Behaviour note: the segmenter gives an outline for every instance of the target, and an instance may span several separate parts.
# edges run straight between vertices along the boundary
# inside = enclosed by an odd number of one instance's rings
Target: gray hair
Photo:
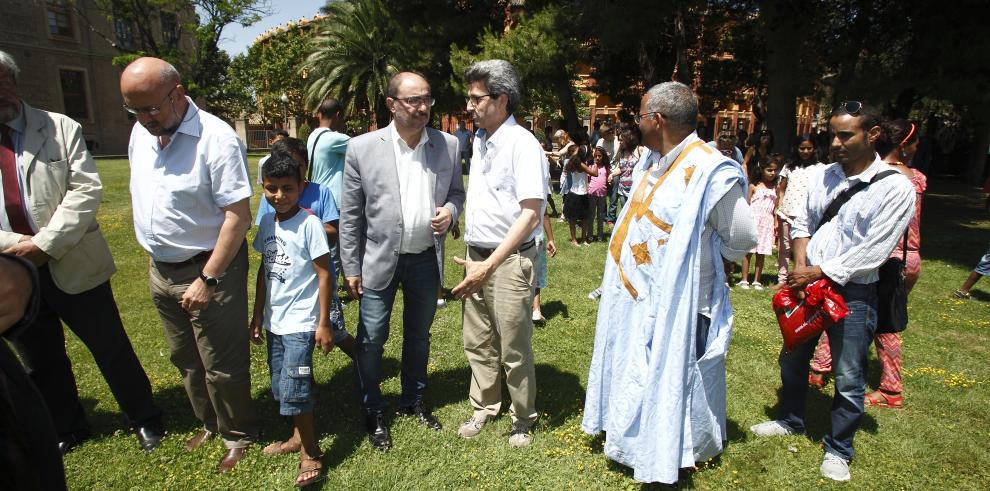
[[[522,91],[518,76],[514,68],[508,61],[497,59],[476,62],[469,67],[465,74],[465,80],[468,85],[474,82],[480,81],[484,84],[490,95],[494,98],[504,94],[508,96],[507,111],[510,115],[519,104]]]
[[[16,82],[20,71],[15,60],[11,55],[4,51],[0,50],[0,72],[8,73],[13,77],[15,84]]]
[[[696,96],[690,87],[678,82],[665,82],[649,88],[646,108],[648,112],[661,114],[675,128],[686,130],[696,128],[699,104]]]

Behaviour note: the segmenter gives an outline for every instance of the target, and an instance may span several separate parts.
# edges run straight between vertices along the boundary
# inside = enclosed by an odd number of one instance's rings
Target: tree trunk
[[[558,74],[553,80],[554,90],[560,104],[560,109],[564,116],[566,131],[573,136],[581,130],[581,125],[574,100],[571,84],[568,78],[566,69],[560,65],[556,73]]]
[[[967,183],[978,185],[982,184],[986,167],[988,146],[990,148],[990,122],[985,117],[980,121],[974,123],[974,138],[964,176]]]
[[[798,95],[799,74],[795,72],[801,53],[799,40],[804,27],[805,12],[797,4],[788,2],[767,2],[761,14],[766,46],[767,111],[766,118],[769,129],[774,138],[773,152],[788,154],[795,140],[796,128],[796,103]]]

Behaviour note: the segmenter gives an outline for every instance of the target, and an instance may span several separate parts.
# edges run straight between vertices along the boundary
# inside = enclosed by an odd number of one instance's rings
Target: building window
[[[74,38],[74,32],[71,14],[71,8],[68,0],[49,0],[47,3],[47,22],[50,36],[55,36],[69,38]]]
[[[81,120],[85,120],[89,119],[88,105],[86,93],[86,79],[85,72],[80,70],[66,69],[60,69],[59,72],[64,112],[68,116],[74,119]]]
[[[120,49],[131,51],[135,51],[135,44],[134,27],[133,23],[130,19],[122,18],[115,18],[114,23],[117,40],[117,44]]]
[[[175,13],[167,12],[161,12],[161,18],[162,38],[166,46],[170,48],[175,48],[178,46],[179,36],[179,27],[177,17]]]

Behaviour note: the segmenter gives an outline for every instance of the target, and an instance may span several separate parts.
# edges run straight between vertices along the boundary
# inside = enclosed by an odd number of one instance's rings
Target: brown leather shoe
[[[231,471],[237,464],[247,453],[247,447],[228,449],[224,456],[220,462],[217,469],[219,473],[225,473]]]
[[[199,432],[194,436],[187,441],[184,447],[186,451],[190,452],[195,450],[207,441],[215,437],[216,435],[215,433],[204,429]]]

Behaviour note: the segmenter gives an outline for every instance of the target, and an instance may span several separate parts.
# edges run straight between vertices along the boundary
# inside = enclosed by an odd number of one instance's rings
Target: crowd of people
[[[381,391],[382,363],[397,292],[403,290],[401,388],[396,413],[439,433],[443,429],[428,404],[430,335],[444,276],[446,240],[463,217],[465,254],[452,257],[465,276],[450,292],[463,303],[463,349],[471,374],[467,403],[471,413],[455,432],[466,440],[477,436],[501,413],[503,385],[509,393],[509,447],[528,447],[538,419],[533,328],[542,319],[538,292],[546,286],[547,258],[557,254],[550,224],[552,166],[558,166],[571,245],[607,242],[604,276],[591,298],[600,298],[581,429],[590,434],[605,432],[604,455],[633,469],[637,481],[675,483],[681,470],[720,455],[727,441],[725,359],[734,325],[728,287],[734,262],[743,261],[741,288],[761,289],[766,256],[778,249],[777,286],[799,290],[823,277],[833,281],[851,313],[814,340],[779,354],[782,386],[777,417],[749,429],[759,437],[804,433],[805,392],[833,373],[836,395],[820,473],[832,480],[849,480],[854,438],[866,406],[903,407],[900,334],[876,334],[878,269],[890,257],[904,257],[909,290],[920,274],[920,214],[926,176],[908,166],[918,145],[917,127],[906,120],[883,121],[874,106],[854,101],[840,103],[829,118],[831,165],[822,164],[822,146],[814,137],[799,137],[794,155],[776,154],[771,133],[762,131],[744,152],[731,132],[707,142],[697,135],[698,101],[691,88],[673,81],[646,90],[632,122],[604,124],[592,134],[559,130],[543,143],[513,117],[523,95],[515,69],[506,60],[477,61],[464,74],[466,109],[477,131],[459,125],[453,136],[429,127],[434,101],[428,80],[418,73],[400,72],[389,79],[386,102],[393,119],[387,127],[351,138],[344,133],[345,109],[330,95],[318,107],[320,125],[305,142],[281,134],[257,171],[263,198],[253,221],[249,203],[252,192],[245,147],[229,125],[195,105],[172,64],[146,56],[128,64],[119,81],[125,110],[135,116],[128,153],[135,238],[149,257],[149,290],[194,415],[203,426],[184,446],[190,453],[216,437],[227,446],[217,471],[230,472],[260,436],[250,388],[250,344],[266,344],[271,389],[281,415],[292,418],[292,434],[263,448],[265,455],[299,454],[296,487],[317,482],[324,474],[315,422],[313,355],[338,347],[354,361],[358,397],[370,445],[385,452],[393,446],[388,403]],[[63,321],[88,347],[143,450],[153,452],[167,434],[150,383],[125,333],[110,285],[114,259],[96,221],[103,186],[78,124],[63,115],[34,109],[17,95],[17,63],[0,51],[0,162],[4,203],[0,217],[0,272],[19,286],[3,297],[22,316],[0,316],[24,367],[0,342],[0,374],[10,390],[2,395],[0,434],[24,435],[2,449],[6,462],[32,462],[0,480],[12,487],[64,488],[61,456],[91,437],[64,345]],[[864,364],[875,341],[884,373],[879,390],[865,395]],[[260,253],[253,309],[249,309],[248,229],[258,227],[252,246]],[[345,329],[339,286],[359,305],[354,335]],[[466,188],[461,166],[470,162]],[[956,295],[968,295],[972,279]]]

